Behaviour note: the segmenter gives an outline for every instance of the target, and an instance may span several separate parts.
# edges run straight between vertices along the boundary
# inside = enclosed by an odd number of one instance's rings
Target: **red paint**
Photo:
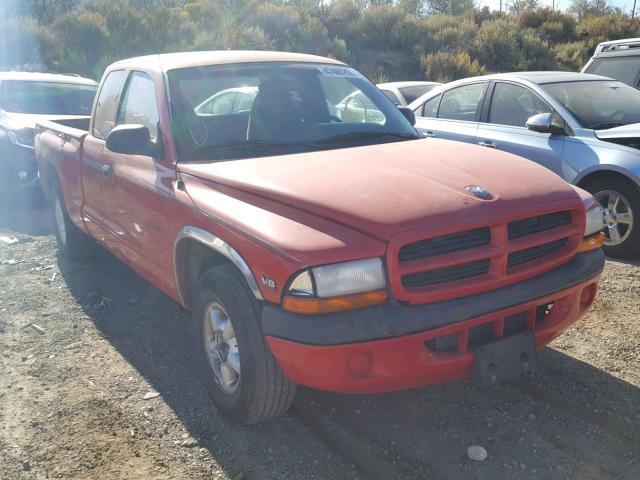
[[[328,346],[312,346],[271,337],[267,339],[272,352],[285,373],[294,382],[317,389],[345,393],[372,393],[414,388],[431,384],[468,378],[474,358],[473,352],[468,345],[469,328],[492,322],[495,339],[503,338],[504,317],[522,313],[526,315],[526,328],[534,331],[536,346],[538,351],[580,318],[591,305],[594,300],[598,276],[575,286],[536,300],[486,315],[432,330],[395,338],[352,344]],[[424,344],[429,340],[450,334],[458,334],[457,350],[450,352],[434,352]],[[552,311],[543,319],[535,321],[535,307],[555,301]]]

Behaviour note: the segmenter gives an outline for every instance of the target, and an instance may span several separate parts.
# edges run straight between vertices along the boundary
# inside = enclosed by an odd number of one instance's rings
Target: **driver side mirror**
[[[527,120],[526,125],[529,130],[539,133],[562,134],[566,133],[563,125],[556,121],[556,119],[552,113],[542,113],[531,116]]]
[[[145,126],[137,124],[123,124],[115,127],[108,135],[106,141],[106,145],[107,149],[113,152],[122,154],[150,156],[154,157],[159,155],[159,146],[151,142],[149,129]]]
[[[413,110],[408,107],[404,106],[397,106],[401,113],[402,113],[412,126],[414,126],[416,122],[415,114],[414,114]]]

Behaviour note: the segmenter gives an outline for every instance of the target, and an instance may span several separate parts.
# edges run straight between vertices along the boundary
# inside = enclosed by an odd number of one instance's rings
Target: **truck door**
[[[105,220],[105,224],[110,233],[110,248],[123,257],[137,270],[158,285],[168,284],[171,280],[166,274],[173,248],[173,238],[167,230],[174,197],[173,188],[175,169],[171,162],[145,155],[126,155],[113,152],[105,148],[102,159],[104,167],[110,171],[110,180],[106,185],[105,200],[108,204],[109,215]],[[118,125],[133,124],[144,125],[149,129],[151,141],[157,145],[161,143],[161,125],[155,86],[152,77],[144,72],[132,71],[127,82],[116,121]]]
[[[92,124],[83,144],[82,159],[82,179],[84,202],[82,209],[85,224],[90,234],[104,244],[107,239],[105,221],[105,209],[108,208],[105,202],[105,189],[111,182],[108,169],[104,168],[102,157],[105,146],[106,137],[116,125],[116,118],[121,97],[128,73],[124,70],[114,70],[109,73],[103,82],[99,93]]]

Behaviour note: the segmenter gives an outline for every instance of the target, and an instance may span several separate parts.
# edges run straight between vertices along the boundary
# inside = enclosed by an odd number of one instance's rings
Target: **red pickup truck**
[[[411,113],[396,107],[383,93],[348,65],[326,58],[292,53],[223,51],[155,55],[116,62],[105,71],[91,118],[43,122],[37,126],[35,147],[42,185],[52,203],[59,249],[70,257],[88,256],[97,241],[192,313],[192,337],[205,386],[221,412],[235,421],[250,423],[278,416],[290,407],[297,384],[330,391],[356,393],[391,391],[469,377],[480,384],[492,384],[526,372],[535,367],[536,352],[582,316],[592,303],[603,266],[601,211],[593,198],[542,167],[512,155],[454,142],[421,138],[413,127]]]

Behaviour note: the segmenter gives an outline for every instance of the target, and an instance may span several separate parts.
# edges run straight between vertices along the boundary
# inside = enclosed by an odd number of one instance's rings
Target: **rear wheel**
[[[51,201],[53,221],[55,229],[55,233],[59,249],[64,256],[71,259],[83,259],[91,256],[95,253],[96,245],[95,241],[82,231],[71,221],[66,210],[59,185],[56,182],[51,189]]]
[[[640,255],[640,193],[637,188],[625,179],[611,176],[597,179],[586,185],[586,189],[593,194],[604,210],[604,218],[603,218],[605,238],[604,249],[605,253],[613,257],[628,257]]]
[[[259,306],[239,272],[232,265],[220,265],[209,270],[203,275],[192,316],[192,337],[198,364],[207,390],[220,412],[231,421],[248,424],[264,421],[284,414],[292,403],[296,387],[283,373],[265,342],[259,322]]]

